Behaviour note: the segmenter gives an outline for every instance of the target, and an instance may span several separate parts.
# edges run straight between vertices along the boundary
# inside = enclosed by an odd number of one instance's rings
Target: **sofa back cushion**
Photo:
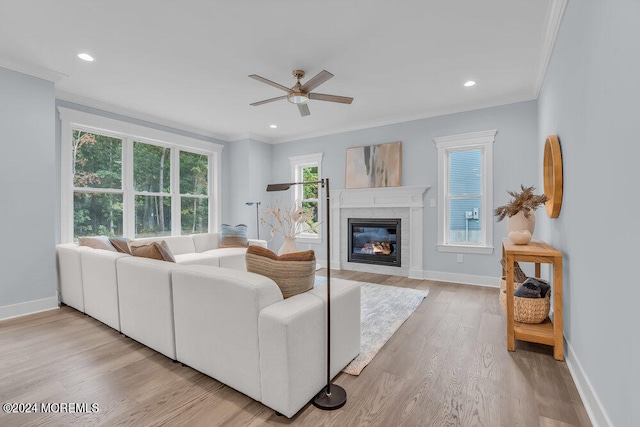
[[[167,244],[172,253],[175,255],[190,253],[195,253],[195,248],[193,240],[191,236],[168,236],[162,238]]]
[[[204,252],[208,250],[217,249],[219,245],[219,233],[203,233],[199,234],[194,234],[190,236],[193,240],[195,248],[195,252],[199,253]]]
[[[246,261],[247,271],[265,276],[273,280],[279,287],[285,299],[307,291],[313,288],[316,268],[316,261],[314,251],[310,250],[303,252],[291,253],[279,256],[267,249],[252,244],[247,250],[245,257]]]

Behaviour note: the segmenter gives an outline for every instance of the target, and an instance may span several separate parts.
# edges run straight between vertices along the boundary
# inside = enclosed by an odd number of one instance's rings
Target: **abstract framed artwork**
[[[346,155],[345,189],[349,189],[383,187],[393,187],[400,186],[401,180],[402,146],[402,142],[395,142],[382,144],[347,148]]]

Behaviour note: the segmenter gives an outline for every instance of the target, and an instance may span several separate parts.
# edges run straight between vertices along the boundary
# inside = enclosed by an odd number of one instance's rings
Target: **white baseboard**
[[[57,295],[53,297],[36,300],[10,305],[0,307],[0,320],[4,320],[45,311],[51,310],[59,308]]]
[[[565,338],[565,360],[590,420],[594,427],[607,427],[614,426],[607,414],[605,409],[597,395],[588,377],[582,367],[574,351],[569,342]]]
[[[437,281],[459,283],[464,284],[499,288],[499,277],[472,275],[456,273],[432,271],[424,271],[421,278],[424,279]]]

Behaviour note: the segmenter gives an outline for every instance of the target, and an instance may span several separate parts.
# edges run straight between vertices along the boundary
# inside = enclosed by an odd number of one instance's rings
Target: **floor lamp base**
[[[344,406],[346,402],[347,396],[345,389],[335,384],[331,384],[330,389],[332,393],[328,394],[326,388],[313,398],[312,402],[314,406],[320,409],[327,410],[335,410],[340,408]]]

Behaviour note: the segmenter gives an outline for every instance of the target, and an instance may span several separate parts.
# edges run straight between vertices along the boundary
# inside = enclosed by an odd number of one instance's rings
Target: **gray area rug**
[[[416,309],[427,295],[429,291],[405,288],[361,282],[361,350],[359,355],[344,368],[343,372],[352,375],[358,375],[371,361],[383,346]],[[326,283],[326,277],[316,276],[316,284]]]

